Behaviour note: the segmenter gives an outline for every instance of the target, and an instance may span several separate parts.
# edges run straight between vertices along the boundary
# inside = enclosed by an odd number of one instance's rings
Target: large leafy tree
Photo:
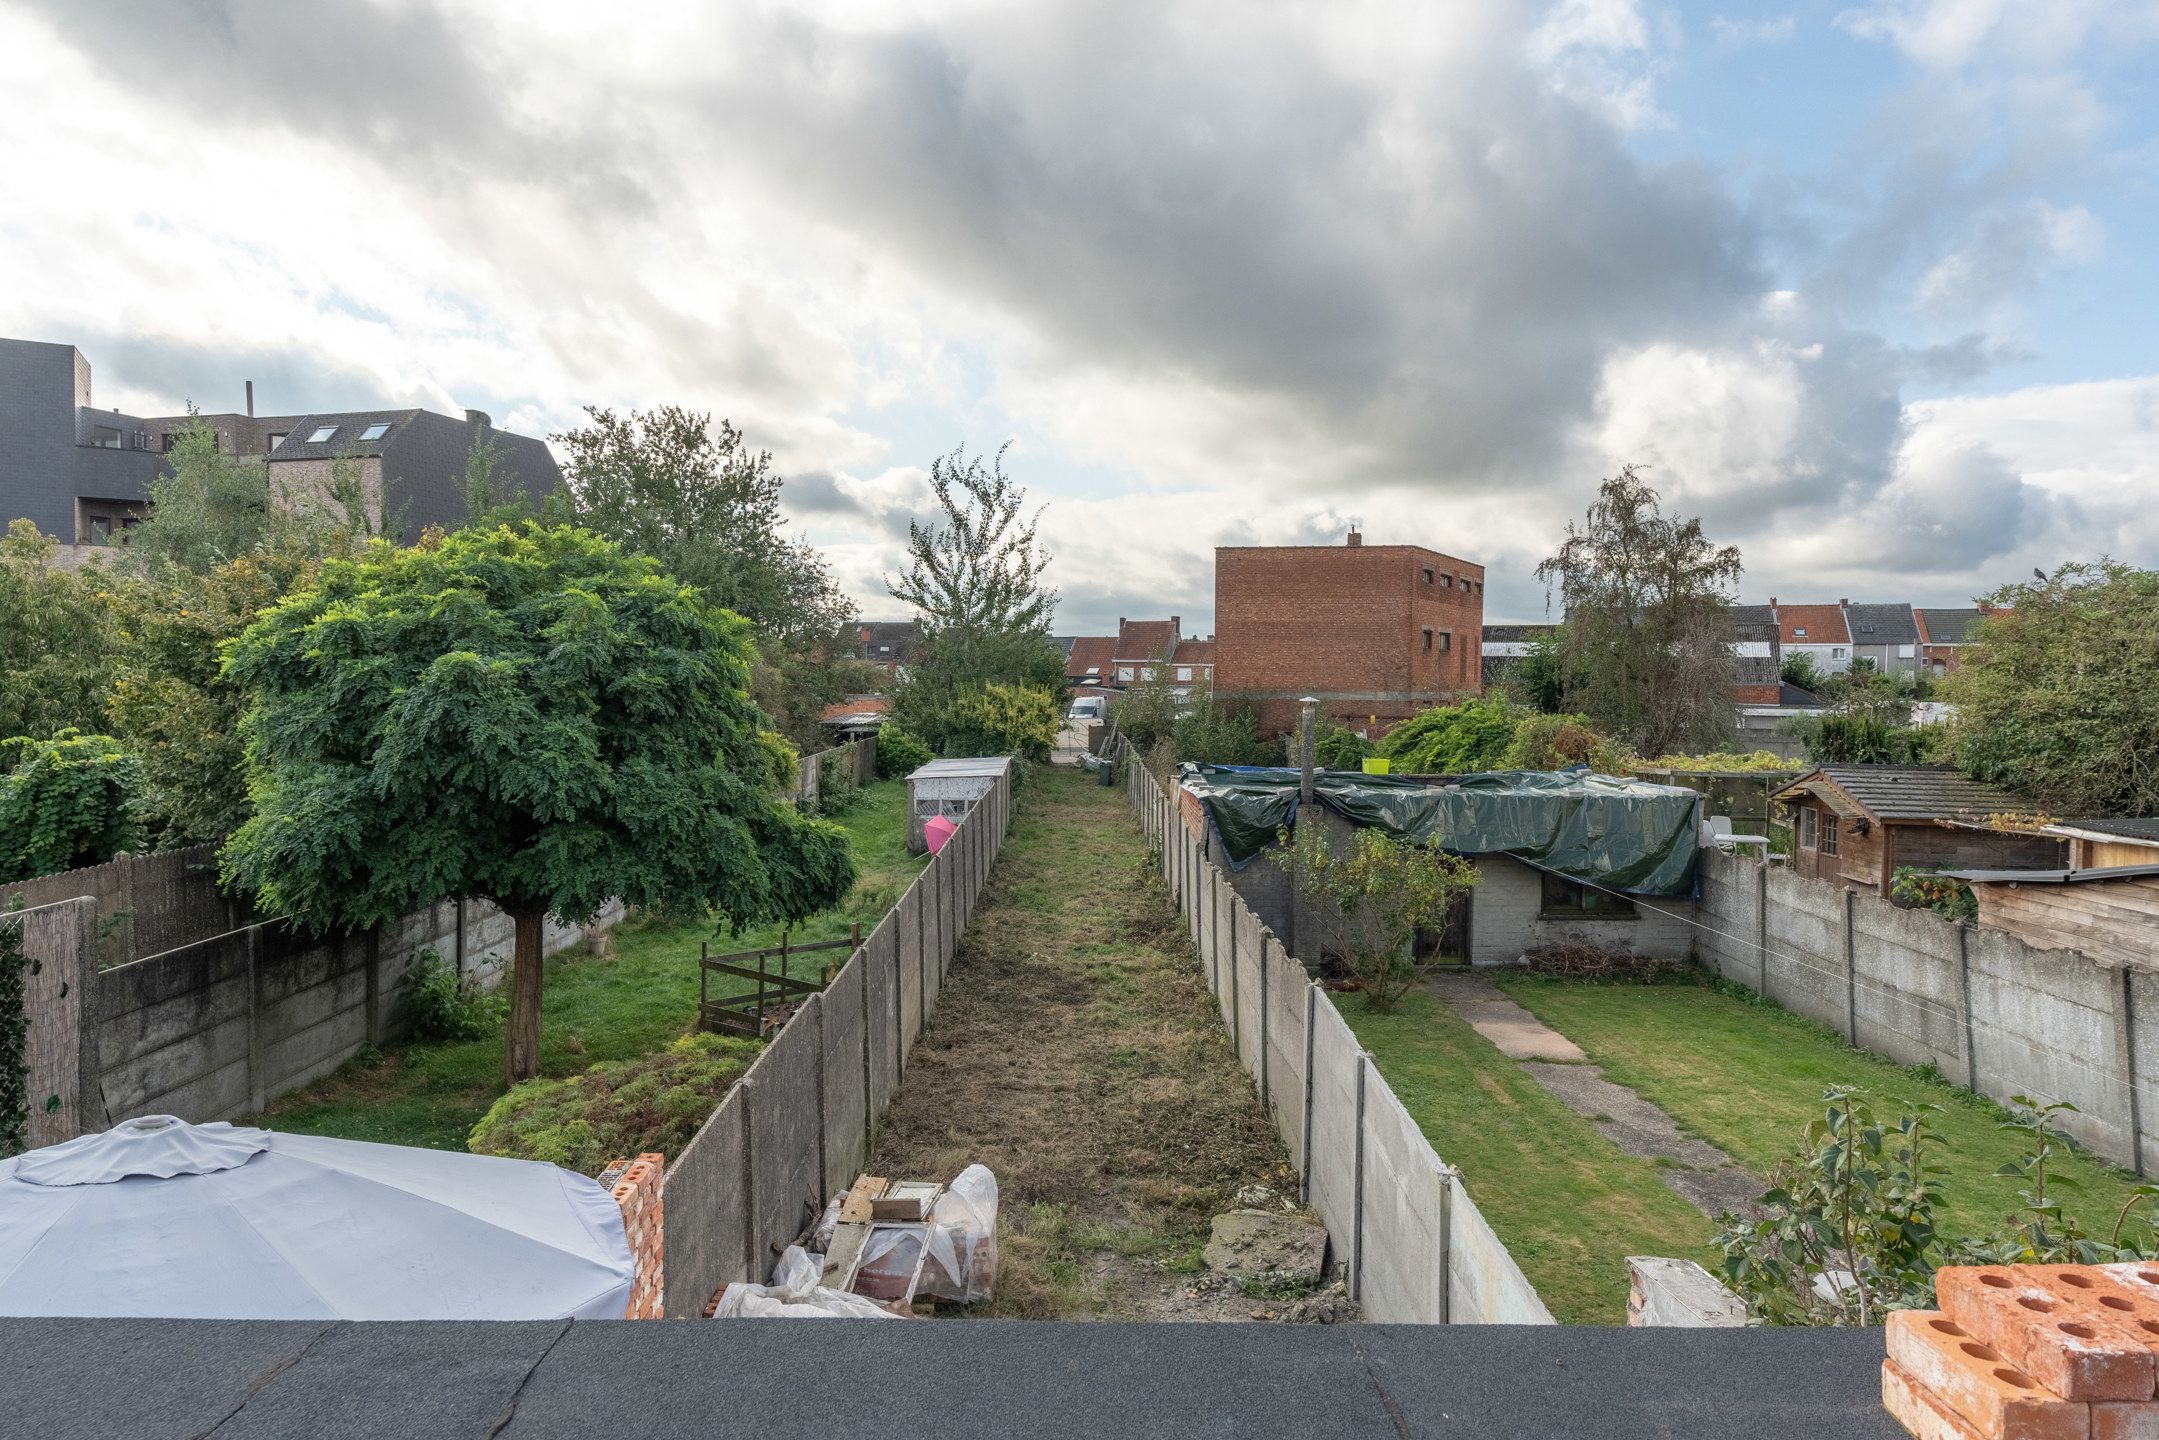
[[[1957,708],[1951,732],[1958,764],[1974,776],[2029,796],[2060,815],[2159,815],[2159,573],[2104,559],[2096,562],[2066,564],[2045,577],[2004,587],[1985,598],[1988,611],[1960,669],[1947,676],[1944,689]]]
[[[30,520],[15,520],[0,539],[0,739],[18,736],[45,738],[67,727],[95,730],[102,725],[104,701],[111,684],[111,662],[116,645],[118,600],[112,578],[98,562],[73,572],[54,565],[58,543],[40,533]]]
[[[48,740],[11,739],[0,743],[0,765],[13,773],[0,773],[0,881],[27,879],[109,861],[122,851],[140,848],[143,836],[137,809],[143,786],[142,769],[137,759],[110,736],[82,734],[67,728]]]
[[[886,582],[893,595],[918,610],[925,633],[951,629],[983,633],[1046,633],[1058,596],[1040,582],[1051,555],[1037,539],[1039,511],[1027,512],[1025,489],[1003,470],[1006,446],[988,464],[979,456],[968,458],[963,447],[933,461],[930,484],[941,514],[930,522],[910,521],[907,570]]]
[[[1743,571],[1737,547],[1715,545],[1705,536],[1699,519],[1665,516],[1656,493],[1630,465],[1604,483],[1582,523],[1570,522],[1559,550],[1540,564],[1537,574],[1563,605],[1565,624],[1557,633],[1561,708],[1584,713],[1602,730],[1647,755],[1713,749],[1729,737],[1733,724],[1734,635],[1731,596]]]
[[[245,728],[254,813],[224,851],[225,873],[268,908],[320,927],[374,925],[447,898],[487,898],[516,922],[506,1070],[512,1084],[538,1072],[543,918],[584,921],[614,897],[657,911],[707,910],[728,926],[803,918],[841,899],[856,874],[842,831],[802,816],[771,791],[758,711],[748,693],[748,624],[588,530],[534,526],[460,531],[427,548],[370,547],[358,558],[327,561],[315,583],[271,609],[230,647],[226,672],[255,695]]]

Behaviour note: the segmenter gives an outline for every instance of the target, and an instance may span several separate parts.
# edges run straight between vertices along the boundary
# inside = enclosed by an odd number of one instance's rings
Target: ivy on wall
[[[21,1152],[27,1145],[29,1112],[28,1108],[26,1046],[28,1021],[24,1001],[27,961],[22,938],[22,921],[0,919],[0,1158]]]

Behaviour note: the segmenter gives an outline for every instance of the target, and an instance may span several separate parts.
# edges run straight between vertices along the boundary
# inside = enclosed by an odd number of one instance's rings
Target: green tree
[[[73,572],[56,567],[57,542],[41,534],[30,520],[15,520],[0,539],[0,663],[0,736],[46,737],[68,727],[93,730],[101,727],[118,631],[119,602],[115,580],[96,560]]]
[[[27,879],[109,861],[122,851],[141,849],[143,834],[138,808],[144,785],[141,763],[112,737],[65,729],[47,741],[21,738],[0,741],[0,761],[13,761],[12,773],[0,776],[0,882]]]
[[[220,450],[216,434],[190,407],[191,422],[179,433],[167,459],[167,468],[149,486],[150,513],[128,536],[128,560],[136,572],[151,576],[176,569],[197,574],[257,549],[271,530],[273,507],[267,464],[262,458],[228,456]]]
[[[1943,682],[1945,694],[1957,707],[1951,729],[1956,761],[1966,772],[2042,803],[2055,813],[2071,815],[2159,815],[2159,622],[2159,573],[2110,560],[2064,565],[2047,577],[2004,587],[1985,598],[1989,608],[1960,667]]]
[[[1118,732],[1144,752],[1175,732],[1179,718],[1189,707],[1186,698],[1178,694],[1168,654],[1153,656],[1153,663],[1141,666],[1138,677],[1115,700],[1115,718]]]
[[[1014,755],[1033,760],[1047,760],[1061,728],[1061,712],[1055,692],[1040,686],[991,683],[977,691],[960,693],[951,709],[946,752],[953,755]]]
[[[1819,693],[1826,679],[1819,669],[1813,651],[1795,650],[1784,654],[1780,669],[1780,679],[1784,682],[1813,693]]]
[[[1380,741],[1377,753],[1390,760],[1392,771],[1403,774],[1464,774],[1499,768],[1521,721],[1530,713],[1503,697],[1478,697],[1455,706],[1437,707],[1420,712],[1392,730]]]
[[[1008,442],[987,466],[981,457],[967,458],[963,447],[932,462],[931,487],[942,517],[929,523],[909,521],[908,569],[886,581],[891,594],[915,607],[927,634],[949,629],[988,634],[1046,633],[1058,596],[1040,582],[1051,555],[1037,540],[1038,511],[1027,513],[1025,489],[1005,473],[1002,462]]]
[[[1560,549],[1539,565],[1537,575],[1562,603],[1566,622],[1560,633],[1564,709],[1588,714],[1598,728],[1643,753],[1716,748],[1733,729],[1734,623],[1730,595],[1743,571],[1737,547],[1712,545],[1698,520],[1664,516],[1654,491],[1631,465],[1603,483],[1582,524],[1570,523]]]
[[[893,698],[892,718],[940,754],[965,754],[955,733],[959,724],[958,705],[990,684],[1025,685],[1050,692],[1061,711],[1068,688],[1065,656],[1046,634],[1031,632],[987,633],[954,626],[926,637],[918,645]]]
[[[1315,742],[1315,763],[1318,768],[1355,771],[1360,769],[1364,759],[1372,755],[1372,746],[1363,737],[1347,727],[1336,724],[1317,735]]]
[[[842,898],[856,876],[843,831],[803,817],[772,792],[761,715],[748,695],[748,625],[590,531],[537,527],[459,531],[432,548],[397,549],[378,541],[357,558],[327,561],[315,582],[266,613],[229,647],[226,674],[255,695],[244,728],[254,813],[224,850],[224,873],[265,907],[319,928],[376,925],[442,900],[479,897],[496,903],[516,924],[505,1072],[513,1085],[538,1071],[544,917],[582,922],[613,898],[659,912],[707,911],[728,927],[802,919]]]
[[[1563,669],[1564,639],[1560,632],[1565,627],[1556,627],[1553,631],[1536,634],[1528,643],[1527,650],[1509,676],[1507,683],[1531,706],[1543,713],[1559,713],[1563,707],[1566,691]]]
[[[1281,840],[1299,890],[1312,902],[1334,912],[1339,953],[1358,984],[1367,1005],[1375,1011],[1390,1011],[1416,980],[1422,968],[1412,949],[1418,931],[1443,929],[1454,901],[1478,882],[1478,870],[1469,860],[1406,842],[1369,827],[1356,828],[1345,853],[1337,853],[1316,806]]]

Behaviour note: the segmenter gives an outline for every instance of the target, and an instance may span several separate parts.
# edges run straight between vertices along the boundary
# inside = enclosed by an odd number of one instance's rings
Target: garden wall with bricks
[[[965,926],[1008,831],[1013,798],[1009,773],[964,818],[955,833],[821,992],[799,1007],[667,1170],[666,1314],[696,1318],[728,1282],[765,1282],[780,1252],[818,1216],[830,1195],[849,1186],[866,1161],[874,1126],[901,1080],[916,1039],[936,1003]]]
[[[2019,1094],[2077,1105],[2057,1122],[2099,1154],[2140,1174],[2159,1162],[2158,1103],[2152,1077],[2159,1074],[2159,976],[2149,969],[2108,966],[2078,951],[2036,949],[2001,931],[1967,926],[1834,884],[1705,848],[1701,855],[1696,954],[1720,975],[1751,987],[1782,1007],[1835,1028],[1853,1046],[1905,1064],[1930,1063],[1951,1081],[2002,1101]]]
[[[1126,792],[1150,841],[1158,848],[1160,869],[1189,932],[1229,1036],[1305,1183],[1305,1198],[1325,1224],[1348,1287],[1371,1321],[1393,1323],[1552,1323],[1552,1316],[1472,1201],[1457,1170],[1439,1157],[1335,1008],[1207,856],[1201,811],[1181,790],[1165,791],[1142,765],[1126,761]]]

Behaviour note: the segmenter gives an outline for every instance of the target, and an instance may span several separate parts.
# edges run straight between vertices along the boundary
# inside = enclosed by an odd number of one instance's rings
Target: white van
[[[1101,720],[1106,717],[1106,698],[1099,696],[1083,696],[1072,700],[1066,723],[1075,725]]]

